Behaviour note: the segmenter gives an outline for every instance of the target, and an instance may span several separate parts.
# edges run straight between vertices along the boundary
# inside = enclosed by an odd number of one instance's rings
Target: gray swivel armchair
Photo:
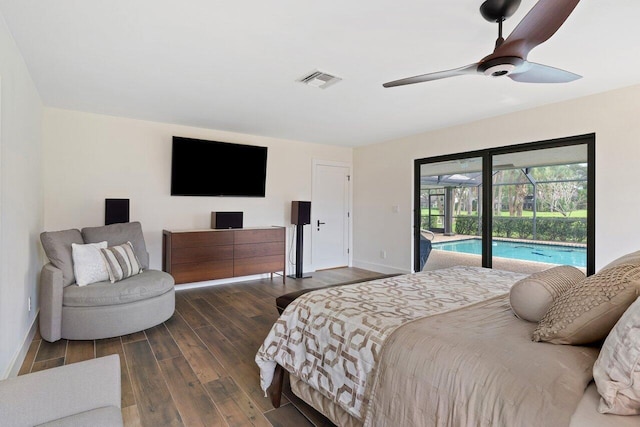
[[[45,340],[53,342],[62,338],[73,340],[93,340],[125,335],[152,327],[165,321],[173,315],[175,306],[174,278],[166,272],[148,269],[149,259],[140,222],[133,222],[103,226],[41,233],[41,242],[50,262],[43,267],[40,282],[40,333]],[[72,243],[82,244],[104,242],[110,247],[130,242],[143,270],[143,272],[113,283],[106,281],[79,287],[75,282],[72,253]]]

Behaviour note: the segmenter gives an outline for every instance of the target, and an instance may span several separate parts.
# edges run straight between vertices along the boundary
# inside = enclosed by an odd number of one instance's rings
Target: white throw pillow
[[[622,415],[635,415],[640,414],[640,297],[625,311],[605,340],[598,358],[594,364],[593,375],[601,399],[598,409],[599,413],[606,413]]]
[[[101,254],[100,250],[107,248],[107,241],[89,244],[78,244],[72,243],[72,253],[74,273],[77,285],[82,286],[97,282],[109,280],[109,276],[104,259]]]

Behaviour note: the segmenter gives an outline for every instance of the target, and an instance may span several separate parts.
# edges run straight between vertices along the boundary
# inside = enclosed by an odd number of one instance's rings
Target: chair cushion
[[[63,306],[83,307],[106,306],[124,304],[147,299],[161,295],[173,289],[174,285],[174,280],[172,276],[167,273],[156,270],[146,270],[141,273],[128,278],[113,284],[108,281],[100,282],[82,287],[77,286],[76,284],[66,287],[63,292]]]
[[[144,270],[149,268],[149,258],[140,222],[132,222],[128,223],[120,223],[97,227],[84,227],[81,232],[85,243],[98,243],[106,240],[109,247],[123,244],[130,241],[133,246],[135,254]]]
[[[82,427],[86,426],[99,427],[111,427],[122,426],[123,424],[121,409],[115,406],[109,406],[95,409],[83,412],[42,424],[40,424],[36,427]]]
[[[75,277],[73,268],[72,247],[72,243],[80,244],[84,243],[81,232],[77,229],[70,229],[61,231],[47,232],[40,233],[40,237],[45,253],[52,265],[61,270],[63,277],[63,285],[67,286],[75,282]]]

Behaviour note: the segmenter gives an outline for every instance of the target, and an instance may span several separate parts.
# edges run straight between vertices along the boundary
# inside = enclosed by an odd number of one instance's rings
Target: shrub
[[[587,235],[587,227],[586,218],[568,218],[538,217],[536,220],[536,233],[535,240],[586,243]],[[533,222],[532,218],[522,217],[493,217],[493,236],[497,237],[527,239],[534,239],[533,232]],[[455,218],[455,225],[454,229],[457,234],[468,235],[480,235],[482,230],[478,230],[478,216],[460,216]]]
[[[469,235],[480,235],[482,230],[479,230],[478,216],[459,216],[454,218],[454,229],[456,234]]]

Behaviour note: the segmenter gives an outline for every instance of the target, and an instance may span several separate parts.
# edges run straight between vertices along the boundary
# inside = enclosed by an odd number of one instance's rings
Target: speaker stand
[[[303,274],[303,225],[296,225],[296,270],[295,275],[286,276],[295,279],[301,279],[313,277],[309,274]]]

